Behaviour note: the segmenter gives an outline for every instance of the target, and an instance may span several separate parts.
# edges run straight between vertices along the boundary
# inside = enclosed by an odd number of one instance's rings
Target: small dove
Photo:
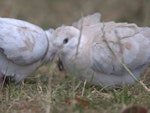
[[[73,26],[63,26],[59,27],[54,31],[53,36],[56,39],[52,43],[56,48],[60,48],[59,58],[62,63],[64,67],[68,72],[82,80],[86,80],[88,83],[92,83],[94,85],[102,86],[106,87],[111,86],[115,87],[116,86],[128,85],[133,84],[135,80],[123,66],[124,64],[132,72],[137,79],[139,79],[142,72],[150,62],[150,27],[139,27],[135,24],[124,23],[108,22],[100,22],[100,13],[96,13],[82,18],[79,21],[74,23]]]
[[[50,29],[45,31],[41,28],[37,26],[27,22],[20,20],[9,18],[0,18],[0,82],[3,82],[2,78],[5,76],[10,76],[15,78],[16,83],[22,80],[28,76],[40,66],[45,62],[50,61],[52,60],[57,50],[53,48],[51,44],[52,38],[53,29]]]

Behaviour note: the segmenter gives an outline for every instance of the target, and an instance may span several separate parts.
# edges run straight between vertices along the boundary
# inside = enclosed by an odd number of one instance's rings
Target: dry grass
[[[55,69],[55,64],[53,64],[53,75],[52,73],[50,64],[43,66],[35,73],[34,77],[30,77],[28,78],[23,82],[17,85],[13,84],[12,82],[3,89],[0,94],[0,113],[54,113],[58,113],[62,112],[69,113],[74,113],[78,112],[83,113],[118,113],[122,111],[122,109],[126,108],[127,106],[136,105],[144,106],[146,109],[150,109],[150,94],[138,84],[134,84],[134,85],[127,88],[125,87],[122,89],[115,90],[109,91],[103,89],[103,88],[90,85],[86,84],[83,82],[71,76],[68,76],[66,72],[59,72],[56,67]]]
[[[0,93],[0,113],[79,113],[118,113],[128,106],[134,105],[138,105],[143,106],[147,109],[150,109],[150,94],[138,84],[126,88],[110,91],[104,90],[103,88],[89,85],[71,76],[68,76],[66,72],[60,72],[55,68],[55,64],[46,64],[39,69],[33,76],[28,78],[23,82],[16,85],[12,82],[3,89]],[[0,16],[4,17],[11,17],[26,20],[35,24],[39,25],[45,29],[51,27],[55,27],[59,26],[63,24],[70,24],[78,19],[81,15],[81,13],[85,15],[90,14],[97,11],[102,13],[103,20],[108,21],[112,20],[121,21],[135,22],[139,25],[145,25],[150,26],[150,14],[149,16],[150,6],[149,8],[150,2],[147,0],[126,0],[122,1],[118,0],[111,0],[111,2],[108,0],[77,0],[73,1],[67,0],[32,0],[32,2],[29,0],[2,0],[0,3]],[[142,77],[142,79],[147,86],[150,87],[150,79],[149,68]]]

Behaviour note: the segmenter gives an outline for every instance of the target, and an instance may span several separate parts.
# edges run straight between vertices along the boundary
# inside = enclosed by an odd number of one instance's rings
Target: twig
[[[83,97],[85,91],[85,87],[87,82],[85,79],[83,86],[82,92],[81,96]]]
[[[84,19],[82,14],[81,13],[82,18],[81,19],[81,25],[79,31],[80,29],[80,32],[78,42],[76,52],[76,57],[77,57],[79,50],[79,48],[81,40],[82,31],[83,25],[83,21]]]
[[[149,92],[150,92],[150,89],[141,81],[139,81],[140,83],[145,89],[146,90]]]

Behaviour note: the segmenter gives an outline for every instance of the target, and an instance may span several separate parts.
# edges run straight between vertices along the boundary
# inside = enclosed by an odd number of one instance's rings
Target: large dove
[[[41,28],[37,26],[27,22],[20,20],[8,18],[0,18],[0,81],[2,81],[2,77],[5,75],[6,76],[11,76],[15,78],[16,82],[18,82],[28,76],[42,64],[47,61],[51,61],[57,51],[53,48],[51,44],[52,38],[53,29],[48,29],[50,30],[45,31]]]
[[[142,71],[146,68],[150,61],[150,28],[146,27],[139,27],[135,24],[124,23],[108,22],[100,22],[100,13],[96,13],[82,18],[79,21],[74,23],[73,26],[63,26],[59,27],[54,31],[53,36],[55,39],[52,44],[57,48],[60,48],[60,59],[64,67],[67,71],[81,79],[96,85],[106,86],[127,85],[134,83],[135,80],[124,67],[124,65],[132,72],[137,79],[140,79],[140,75]]]

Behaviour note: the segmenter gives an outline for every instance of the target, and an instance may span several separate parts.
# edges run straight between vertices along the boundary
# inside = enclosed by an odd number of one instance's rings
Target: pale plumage
[[[30,23],[24,21],[8,18],[0,18],[0,69],[1,75],[11,76],[15,78],[16,82],[18,82],[28,76],[36,69],[42,64],[47,61],[52,59],[54,55],[55,51],[52,50],[51,41],[52,40],[51,37],[53,30],[51,29],[45,31],[39,27]]]
[[[94,14],[87,17],[91,20],[84,23],[85,16],[82,20],[83,22],[78,22],[73,26],[64,26],[57,28],[54,32],[53,36],[56,40],[52,43],[56,46],[61,47],[60,59],[62,62],[66,70],[77,76],[83,80],[87,80],[87,82],[93,81],[91,83],[95,85],[110,86],[120,85],[124,84],[128,85],[134,82],[134,80],[129,74],[122,66],[119,61],[123,62],[133,73],[138,80],[142,71],[143,71],[150,61],[150,28],[146,27],[139,27],[135,24],[122,23],[108,22],[100,22],[100,14]],[[68,42],[63,44],[64,39],[68,39]],[[79,23],[83,24],[81,31]],[[79,38],[80,39],[79,48],[78,46]],[[79,52],[77,54],[77,47]]]

